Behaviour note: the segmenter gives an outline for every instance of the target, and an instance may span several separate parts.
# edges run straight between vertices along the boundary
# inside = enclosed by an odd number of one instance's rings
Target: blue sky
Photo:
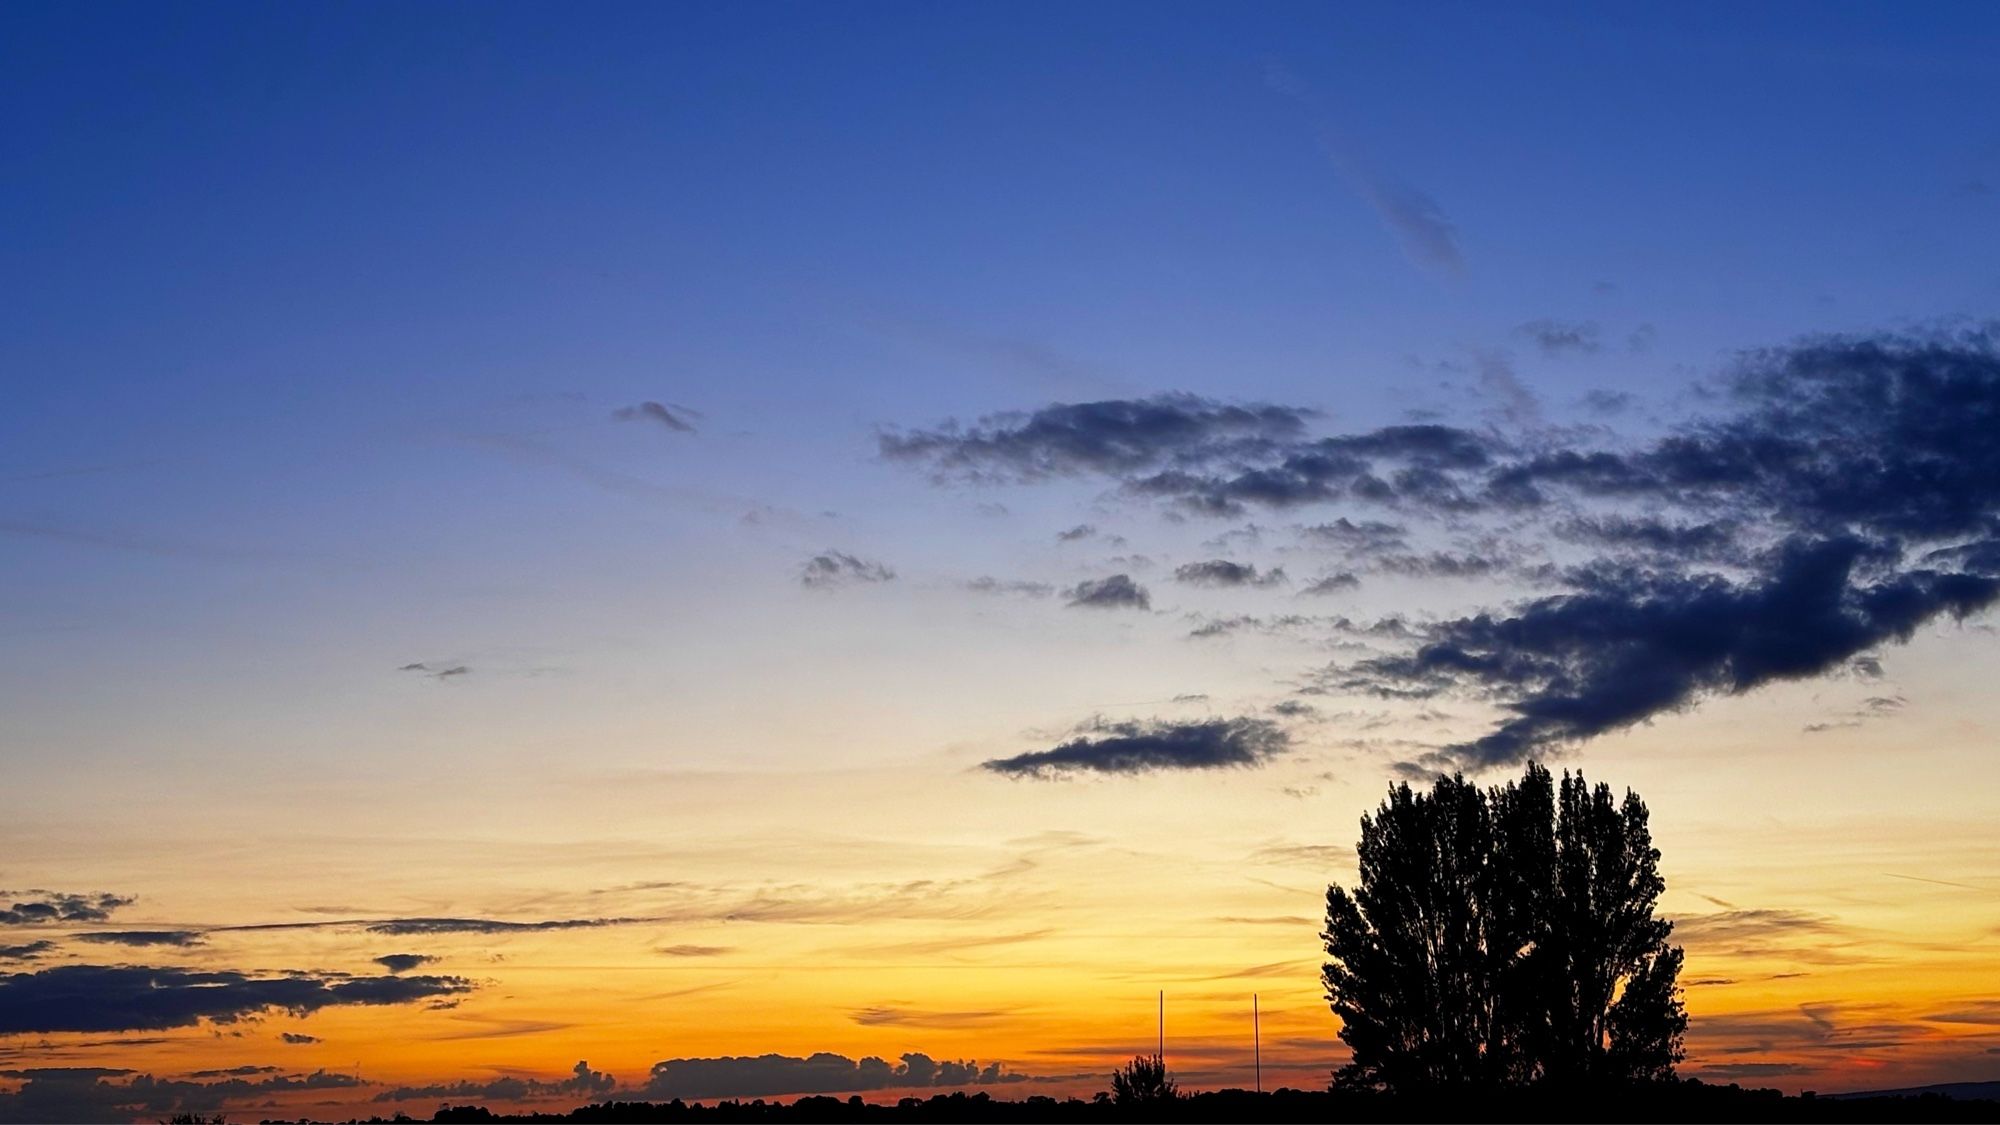
[[[1399,737],[1299,725],[1288,758],[1258,769],[1045,786],[985,777],[980,765],[1145,723],[1262,714],[1368,644],[1326,620],[1441,616],[1510,604],[1571,561],[1551,525],[1417,513],[1416,549],[1486,550],[1506,566],[1470,582],[1401,557],[1329,600],[1299,592],[1333,565],[1303,526],[1384,513],[1339,503],[1209,518],[1134,498],[1133,466],[968,485],[941,456],[889,457],[881,439],[1081,402],[1272,404],[1314,435],[1443,422],[1501,450],[1635,446],[1727,404],[1714,386],[1747,349],[1795,357],[1801,337],[1951,328],[1992,318],[2000,288],[2000,10],[1990,5],[681,4],[9,5],[0,18],[0,764],[24,811],[0,884],[138,895],[155,922],[261,922],[292,909],[290,870],[316,871],[327,897],[409,912],[535,910],[590,878],[630,888],[667,865],[730,892],[786,879],[946,878],[968,848],[998,864],[1064,832],[1178,861],[1346,841],[1399,762],[1484,729],[1476,690],[1446,719],[1412,706],[1352,714]],[[1817,854],[1790,870],[1733,859],[1734,829],[1702,821],[1838,742],[1849,754],[1792,840],[1883,821],[1882,750],[1948,790],[1939,821],[1987,826],[1990,636],[1934,607],[1883,687],[1837,662],[1742,697],[1708,687],[1586,745],[1646,784],[1662,826],[1684,815],[1691,881],[1736,902],[1861,924]],[[486,846],[543,840],[551,854],[451,883],[466,853],[419,829],[443,798],[477,811]],[[684,1051],[845,1048],[797,1012],[782,1044],[740,1027]],[[1151,590],[1147,614],[1070,607],[1071,590],[1120,573]],[[1287,577],[1223,590],[1174,575],[1221,554]],[[1211,643],[1189,643],[1192,628],[1262,614],[1323,615]],[[1020,908],[1024,933],[1087,897],[1079,875]],[[1219,911],[1315,911],[1312,873],[1302,902],[1237,904],[1238,886],[1189,893]],[[1734,997],[1732,1012],[1828,1001],[1803,983]],[[1195,446],[1151,449],[1146,469],[1217,462],[1201,416]],[[1294,1010],[1300,1034],[1330,1034],[1308,965]],[[1206,830],[1162,835],[1144,814],[1159,807],[1212,813]],[[1931,828],[1885,831],[1883,866],[1920,854]],[[1702,770],[1654,773],[1661,752],[1700,734]],[[1991,883],[1990,857],[1975,840],[1946,878]],[[1904,929],[1971,916],[1896,900]],[[188,843],[162,851],[135,825],[171,823]],[[602,1057],[642,1067],[635,1039],[611,1037]],[[819,556],[845,580],[830,590],[801,583]],[[568,1073],[548,1051],[489,1062]],[[1853,1060],[1817,1060],[1796,1073],[1821,1084]],[[1021,464],[979,452],[967,463],[1006,478]],[[616,412],[658,402],[686,428]],[[1171,893],[1135,915],[1172,928]],[[1665,493],[1623,510],[1687,514]],[[1927,1054],[1908,1074],[1966,1076]],[[1100,953],[1124,939],[1094,915]]]

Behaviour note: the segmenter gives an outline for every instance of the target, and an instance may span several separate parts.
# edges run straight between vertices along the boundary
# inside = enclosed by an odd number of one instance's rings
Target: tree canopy
[[[1328,889],[1323,984],[1353,1057],[1336,1077],[1343,1084],[1404,1092],[1451,1087],[1604,1084],[1672,1079],[1686,1022],[1677,982],[1682,950],[1667,943],[1672,923],[1653,916],[1663,886],[1644,802],[1630,790],[1618,802],[1608,787],[1565,772],[1559,786],[1548,770],[1532,762],[1521,780],[1484,790],[1459,776],[1439,777],[1426,795],[1399,784],[1361,825],[1358,883],[1352,893],[1335,884]]]

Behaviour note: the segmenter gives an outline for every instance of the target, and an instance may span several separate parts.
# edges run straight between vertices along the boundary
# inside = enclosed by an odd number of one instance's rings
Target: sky
[[[393,4],[17,5],[0,11],[0,592],[0,1120],[153,1118],[164,1112],[426,1114],[444,1099],[547,1109],[615,1097],[1087,1093],[1154,1038],[1162,990],[1168,1062],[1189,1086],[1249,1085],[1255,993],[1266,1085],[1318,1086],[1346,1057],[1318,981],[1325,886],[1351,883],[1358,821],[1394,783],[1454,770],[1497,783],[1534,758],[1645,797],[1686,962],[1688,1075],[1801,1091],[1881,1088],[2000,1075],[2000,703],[1989,690],[2000,658],[2000,120],[2000,12],[1986,5]]]

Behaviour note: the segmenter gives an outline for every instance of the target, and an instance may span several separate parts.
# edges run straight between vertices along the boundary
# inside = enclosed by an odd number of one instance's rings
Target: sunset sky
[[[1318,982],[1326,884],[1351,882],[1358,821],[1393,783],[1455,770],[1499,783],[1534,758],[1645,797],[1686,962],[1687,1076],[1831,1092],[2000,1076],[2000,205],[2000,10],[1990,5],[11,4],[0,17],[0,1120],[428,1114],[442,1101],[562,1109],[590,1100],[985,1090],[1086,1096],[1153,1037],[1164,989],[1168,1064],[1194,1088],[1252,1083],[1251,997],[1261,1004],[1264,1084],[1318,1087],[1347,1058]]]

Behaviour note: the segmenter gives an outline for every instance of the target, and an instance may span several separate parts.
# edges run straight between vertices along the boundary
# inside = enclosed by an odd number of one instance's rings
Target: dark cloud
[[[1582,401],[1584,407],[1594,413],[1602,415],[1612,415],[1624,412],[1634,404],[1636,398],[1629,392],[1594,389],[1584,394]]]
[[[103,893],[89,894],[60,893],[43,890],[0,891],[0,901],[14,899],[10,904],[0,908],[0,925],[31,925],[55,923],[99,923],[107,921],[115,910],[131,904],[136,899]]]
[[[1008,1084],[1030,1080],[1028,1076],[1004,1070],[998,1063],[981,1066],[975,1062],[937,1060],[921,1053],[905,1053],[897,1065],[874,1056],[857,1059],[821,1051],[805,1057],[770,1054],[752,1057],[678,1058],[657,1062],[639,1095],[656,1100],[704,1100],[840,1093],[890,1089]]]
[[[383,955],[372,959],[377,964],[382,966],[392,974],[401,974],[438,960],[435,956],[408,953]]]
[[[618,1085],[611,1074],[592,1070],[586,1061],[580,1061],[573,1067],[570,1077],[559,1080],[524,1079],[510,1076],[481,1082],[462,1080],[455,1083],[397,1087],[377,1094],[373,1100],[378,1103],[397,1102],[409,1100],[488,1100],[511,1101],[556,1097],[595,1100],[611,1093]]]
[[[1236,587],[1241,586],[1266,587],[1283,584],[1287,580],[1281,567],[1260,574],[1256,566],[1218,559],[1185,564],[1175,569],[1174,579],[1183,584],[1214,587]]]
[[[1357,555],[1368,556],[1406,550],[1408,530],[1404,525],[1374,520],[1353,521],[1343,516],[1333,521],[1299,528],[1299,537],[1308,543],[1332,546],[1351,556]]]
[[[274,1073],[278,1068],[252,1066],[220,1071],[201,1071],[187,1079],[164,1079],[123,1069],[87,1067],[69,1068],[46,1067],[4,1072],[6,1076],[26,1080],[16,1092],[0,1095],[0,1122],[93,1122],[165,1114],[206,1114],[247,1099],[265,1102],[272,1094],[289,1091],[351,1089],[366,1084],[356,1076],[320,1070],[304,1074]]]
[[[1122,572],[1102,579],[1084,581],[1064,591],[1069,606],[1106,609],[1129,608],[1149,611],[1151,604],[1149,591]]]
[[[1093,524],[1080,524],[1057,534],[1058,541],[1068,542],[1081,540],[1093,537],[1098,534],[1098,530]]]
[[[1396,514],[1396,523],[1352,515],[1301,530],[1302,540],[1356,556],[1351,571],[1526,580],[1550,593],[1417,627],[1407,649],[1334,667],[1313,688],[1408,698],[1445,694],[1491,703],[1502,712],[1489,732],[1407,764],[1415,771],[1487,767],[1647,721],[1716,695],[1746,693],[1777,682],[1876,667],[1877,649],[1904,642],[1926,625],[1986,611],[2000,596],[2000,332],[1990,327],[1913,334],[1814,338],[1741,356],[1694,416],[1650,440],[1621,444],[1599,427],[1476,430],[1429,422],[1321,437],[1305,432],[1310,413],[1281,407],[1229,408],[1188,396],[1071,406],[883,441],[890,456],[926,464],[941,478],[1017,479],[1087,475],[1106,479],[1123,495],[1166,503],[1172,512],[1219,515],[1329,503]],[[1140,588],[1123,577],[1071,591],[1073,604],[1143,605]],[[1563,351],[1595,344],[1589,326],[1537,321],[1529,335]],[[1404,526],[1420,522],[1452,532],[1455,550],[1414,545]],[[1626,398],[1608,394],[1590,402],[1602,412],[1627,406]]]
[[[1907,639],[1917,627],[1941,614],[1961,618],[2000,599],[2000,578],[1928,570],[1896,571],[1889,547],[1851,537],[1790,540],[1775,551],[1762,578],[1739,584],[1716,575],[1686,575],[1628,568],[1597,573],[1577,592],[1532,600],[1506,616],[1479,614],[1433,625],[1415,654],[1364,661],[1351,685],[1392,694],[1431,694],[1458,687],[1512,695],[1503,705],[1513,716],[1479,739],[1448,747],[1433,767],[1456,762],[1478,767],[1511,764],[1550,744],[1591,738],[1688,705],[1704,693],[1741,693],[1770,682],[1820,675],[1875,647]]]
[[[1049,749],[984,762],[986,770],[1017,777],[1055,777],[1081,773],[1130,774],[1177,770],[1254,767],[1289,749],[1290,736],[1274,722],[1249,717],[1187,722],[1168,721],[1093,723],[1092,733]]]
[[[1527,339],[1546,355],[1558,355],[1567,353],[1588,354],[1600,351],[1600,327],[1594,322],[1567,322],[1548,319],[1538,319],[1521,324],[1516,330],[1517,335]]]
[[[414,662],[398,667],[398,671],[421,673],[435,679],[446,679],[466,675],[471,672],[470,666],[456,664],[433,666],[424,662]]]
[[[926,465],[936,478],[981,481],[1024,481],[1091,474],[1122,475],[1168,466],[1188,466],[1265,451],[1300,436],[1313,411],[1265,405],[1236,406],[1182,394],[1142,399],[1053,405],[1031,413],[988,416],[969,428],[950,423],[936,429],[882,434],[879,444],[884,458]]]
[[[189,930],[142,931],[127,931],[96,932],[76,934],[77,939],[86,942],[102,944],[114,944],[135,947],[166,946],[185,947],[201,944],[204,939],[201,931]]]
[[[681,957],[709,957],[725,955],[733,951],[733,947],[714,946],[687,944],[660,947],[655,951],[666,956]]]
[[[1009,594],[1033,597],[1046,597],[1055,592],[1051,584],[1022,580],[1004,580],[984,575],[964,582],[964,587],[972,592],[995,594]]]
[[[46,940],[38,940],[29,943],[10,945],[0,945],[0,961],[22,961],[36,959],[57,949],[56,943]]]
[[[656,401],[644,401],[639,404],[617,408],[613,411],[612,418],[622,421],[645,421],[655,423],[673,431],[693,434],[697,428],[686,418],[699,416],[698,412],[679,406],[670,407]]]
[[[1359,588],[1360,578],[1351,572],[1338,572],[1320,577],[1307,584],[1300,592],[1306,595],[1326,595]]]
[[[221,1024],[272,1011],[303,1015],[331,1006],[400,1004],[471,991],[472,983],[456,976],[354,977],[341,974],[294,973],[262,976],[233,971],[202,971],[164,967],[69,965],[32,973],[0,974],[0,1035],[33,1032],[157,1030],[194,1025],[204,1020]]]
[[[279,1037],[281,1041],[289,1045],[308,1045],[323,1042],[319,1037],[304,1033],[282,1032]]]
[[[1484,577],[1505,569],[1507,564],[1502,559],[1486,556],[1435,551],[1425,554],[1402,554],[1386,555],[1377,559],[1375,565],[1382,571],[1409,576],[1429,578],[1459,578]]]
[[[947,1011],[916,1009],[903,1005],[888,1004],[868,1007],[850,1013],[850,1018],[856,1023],[865,1026],[900,1026],[952,1028],[985,1026],[1007,1017],[1009,1013],[997,1010]]]
[[[452,934],[494,934],[554,931],[635,924],[647,920],[631,918],[593,918],[520,921],[474,918],[390,918],[366,923],[367,932],[386,935],[409,936]]]
[[[808,589],[829,589],[857,583],[878,583],[893,580],[896,576],[895,572],[881,563],[865,560],[844,552],[830,550],[811,557],[801,568],[800,583]]]

